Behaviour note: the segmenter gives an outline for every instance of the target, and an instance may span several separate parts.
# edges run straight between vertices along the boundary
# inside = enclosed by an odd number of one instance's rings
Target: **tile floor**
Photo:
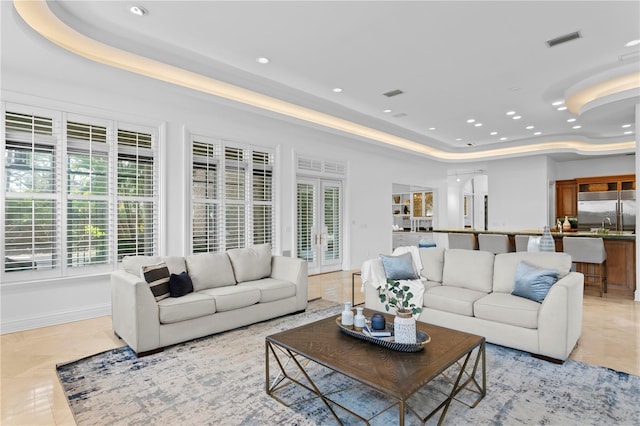
[[[0,424],[25,426],[46,425],[75,425],[55,372],[56,364],[84,357],[123,345],[112,333],[110,317],[102,317],[93,319],[4,335],[0,336]],[[583,334],[577,347],[569,358],[592,364],[600,365],[635,374],[640,376],[640,303],[626,300],[586,296],[584,302]],[[351,270],[309,277],[309,299],[320,297],[342,303],[351,299]],[[363,302],[359,278],[356,278],[355,303]]]

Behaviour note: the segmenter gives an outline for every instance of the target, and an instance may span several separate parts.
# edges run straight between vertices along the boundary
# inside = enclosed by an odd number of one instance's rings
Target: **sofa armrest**
[[[308,265],[306,261],[302,259],[282,256],[272,256],[271,274],[271,278],[292,282],[296,285],[296,310],[305,310],[308,302]]]
[[[538,318],[539,346],[542,354],[559,359],[566,359],[575,346],[582,330],[584,278],[582,273],[571,272],[552,286],[540,309]]]
[[[147,283],[138,276],[122,270],[111,273],[112,324],[114,331],[119,336],[137,353],[149,351],[160,347],[159,318],[159,311],[158,306]]]

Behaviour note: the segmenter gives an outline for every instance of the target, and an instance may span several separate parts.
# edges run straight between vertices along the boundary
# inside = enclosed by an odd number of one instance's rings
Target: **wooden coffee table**
[[[433,325],[417,322],[417,328],[431,336],[431,341],[419,352],[406,353],[384,348],[369,342],[358,339],[340,332],[336,322],[335,316],[265,337],[266,392],[284,405],[288,404],[276,395],[286,386],[296,384],[305,388],[321,399],[338,422],[343,424],[335,410],[336,406],[367,422],[381,413],[365,418],[341,405],[315,383],[309,368],[312,361],[355,380],[393,399],[398,406],[399,425],[404,425],[406,407],[424,423],[440,411],[439,425],[443,421],[451,403],[454,399],[474,408],[486,394],[485,338]],[[408,399],[431,381],[442,374],[451,385],[451,390],[437,407],[423,417],[407,403]],[[478,395],[470,404],[455,398],[464,389]],[[273,378],[270,369],[270,361],[275,361],[278,368]],[[453,377],[447,370],[455,364],[458,370]],[[370,317],[374,311],[365,309],[365,316]],[[387,321],[393,321],[392,315],[385,314]]]

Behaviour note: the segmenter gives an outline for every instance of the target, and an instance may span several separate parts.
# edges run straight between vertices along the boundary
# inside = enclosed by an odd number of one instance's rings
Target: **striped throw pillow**
[[[167,265],[163,262],[157,264],[145,266],[142,267],[142,273],[143,277],[148,284],[151,291],[156,301],[162,300],[170,296],[170,288],[169,284],[170,280],[170,273]]]

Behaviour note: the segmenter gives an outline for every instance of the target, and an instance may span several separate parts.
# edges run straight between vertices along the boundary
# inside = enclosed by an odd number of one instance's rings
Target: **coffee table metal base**
[[[295,405],[317,398],[321,400],[339,424],[343,424],[334,407],[338,407],[348,413],[358,418],[368,425],[370,421],[397,405],[399,426],[403,426],[405,421],[405,408],[416,416],[423,425],[440,411],[438,425],[442,424],[452,401],[457,401],[471,408],[475,408],[486,394],[486,365],[485,344],[484,340],[456,361],[459,371],[454,375],[447,374],[450,368],[439,374],[452,386],[449,393],[442,392],[446,399],[424,417],[408,404],[406,399],[399,399],[378,389],[372,389],[396,401],[371,417],[366,418],[349,409],[332,398],[332,392],[323,392],[314,381],[308,367],[313,361],[287,348],[283,347],[272,341],[266,340],[265,345],[265,355],[266,393],[287,407]],[[300,386],[311,392],[314,396],[288,404],[276,395],[285,387],[294,384]],[[477,395],[471,403],[456,398],[464,389]],[[270,363],[272,359],[277,365],[277,370],[273,378],[270,369]],[[301,381],[302,376],[306,379],[307,384]],[[291,369],[286,368],[292,363]],[[344,388],[338,392],[344,392]]]

